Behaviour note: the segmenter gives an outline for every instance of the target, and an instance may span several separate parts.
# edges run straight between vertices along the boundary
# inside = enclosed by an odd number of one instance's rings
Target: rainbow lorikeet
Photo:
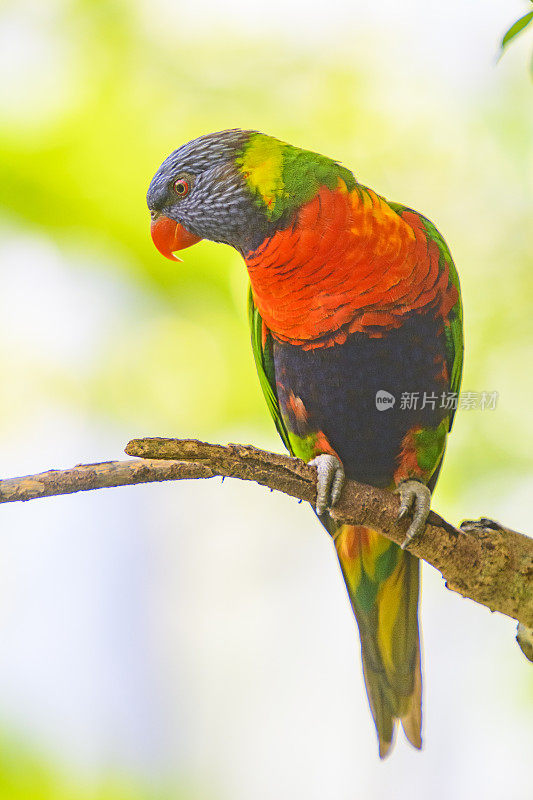
[[[203,238],[231,245],[242,254],[250,277],[249,312],[253,350],[261,387],[278,431],[289,452],[317,466],[317,515],[332,537],[360,633],[364,680],[383,758],[390,749],[397,720],[414,747],[421,748],[421,673],[418,622],[419,560],[369,527],[336,524],[328,511],[339,497],[345,477],[400,492],[402,514],[414,514],[406,541],[425,526],[432,491],[440,469],[461,379],[463,349],[462,310],[457,272],[445,242],[433,224],[416,211],[385,199],[357,181],[352,172],[334,160],[254,131],[230,130],[199,137],[176,150],[163,162],[150,183],[147,199],[152,218],[152,236],[157,249],[167,257]]]

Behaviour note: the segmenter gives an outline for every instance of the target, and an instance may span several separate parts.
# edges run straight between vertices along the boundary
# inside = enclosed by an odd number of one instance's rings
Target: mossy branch
[[[137,459],[79,465],[73,468],[0,481],[0,503],[22,501],[82,491],[151,482],[205,478],[220,476],[250,480],[313,504],[316,497],[316,470],[298,459],[239,444],[223,446],[192,440],[150,438],[130,440],[125,452]],[[490,520],[469,521],[456,528],[431,511],[425,531],[411,543],[410,549],[416,556],[428,562],[441,572],[449,589],[519,621],[525,635],[533,626],[533,539]],[[332,516],[342,522],[370,526],[398,544],[403,541],[409,521],[397,521],[399,499],[393,493],[348,480]]]

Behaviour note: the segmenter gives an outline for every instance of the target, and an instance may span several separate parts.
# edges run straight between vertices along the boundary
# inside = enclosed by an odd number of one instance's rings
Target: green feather
[[[261,207],[270,219],[276,222],[283,217],[288,216],[315,197],[321,186],[325,186],[332,190],[337,187],[339,180],[343,181],[350,192],[355,187],[356,182],[352,172],[332,159],[317,153],[292,146],[274,138],[260,133],[252,133],[242,151],[237,157],[236,163],[245,177],[257,205]]]
[[[282,418],[276,388],[271,335],[267,333],[266,340],[263,345],[263,321],[254,303],[250,286],[248,297],[248,311],[251,334],[251,340],[254,359],[262,391],[278,432],[289,452],[293,453],[289,439],[289,435]]]

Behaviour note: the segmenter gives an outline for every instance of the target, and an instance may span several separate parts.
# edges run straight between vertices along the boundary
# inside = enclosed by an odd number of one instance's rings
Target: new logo
[[[377,390],[375,398],[375,402],[377,410],[382,411],[388,410],[394,406],[396,397],[390,393],[384,390]]]

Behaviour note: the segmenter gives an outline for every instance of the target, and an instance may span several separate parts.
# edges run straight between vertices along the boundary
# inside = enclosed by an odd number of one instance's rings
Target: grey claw
[[[329,454],[322,454],[308,462],[310,466],[315,466],[317,471],[317,488],[316,511],[319,516],[323,514],[329,508],[335,505],[339,498],[345,481],[345,473],[341,462],[336,456]]]
[[[431,493],[427,486],[416,480],[407,480],[399,484],[396,491],[400,496],[400,506],[398,516],[399,520],[403,519],[412,509],[413,513],[412,521],[406,533],[406,537],[401,545],[401,549],[406,549],[412,539],[416,536],[423,532],[430,511],[431,497]]]

